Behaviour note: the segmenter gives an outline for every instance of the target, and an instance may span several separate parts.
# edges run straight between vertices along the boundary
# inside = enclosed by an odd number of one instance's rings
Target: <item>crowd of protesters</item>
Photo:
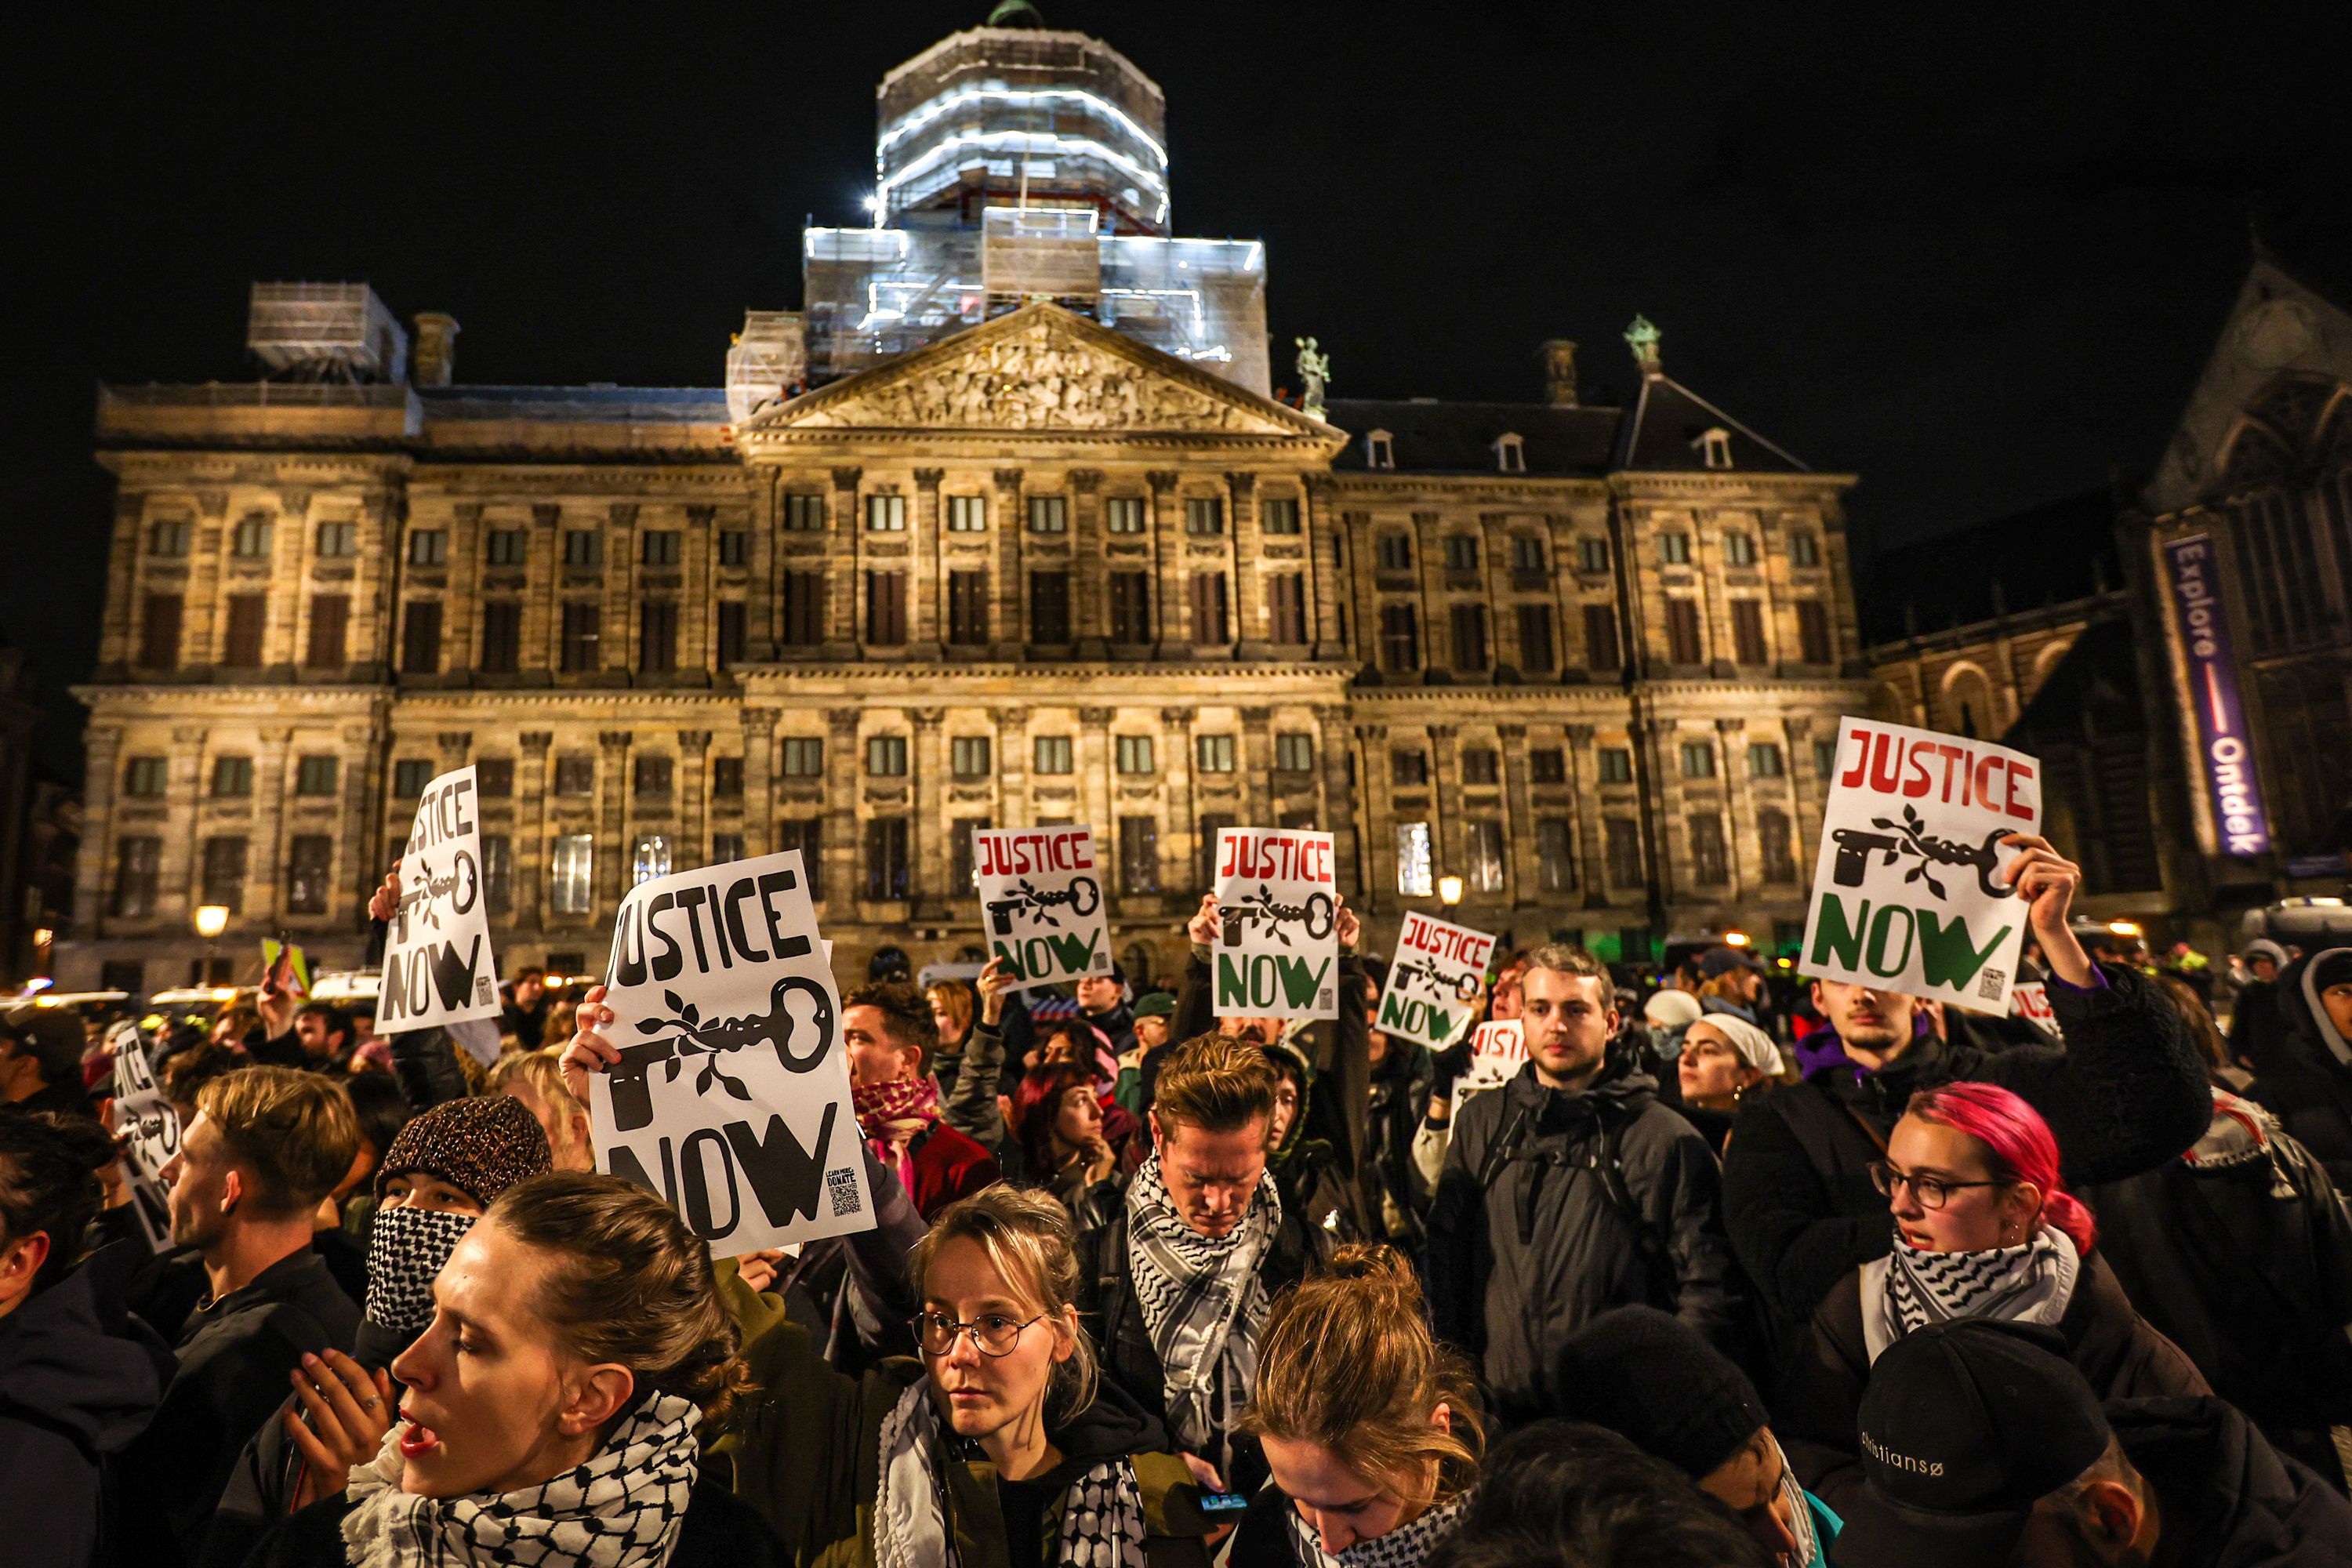
[[[717,1258],[658,1196],[597,1170],[589,1079],[619,1059],[601,988],[562,1004],[528,970],[509,986],[495,1053],[442,1028],[382,1037],[363,1014],[295,1000],[279,973],[216,1026],[110,1037],[144,1053],[183,1122],[160,1250],[137,1226],[102,1099],[109,1062],[68,1012],[37,1008],[0,1023],[0,1560],[83,1568],[612,1568],[913,1565],[1958,1568],[1979,1564],[2352,1564],[2352,948],[2252,945],[2222,977],[2179,949],[2161,966],[2072,915],[2081,871],[2040,838],[2018,837],[2010,871],[2053,1024],[1971,1015],[1827,978],[1800,985],[1728,944],[1696,952],[1645,991],[1578,945],[1500,951],[1475,1019],[1517,1020],[1528,1062],[1501,1086],[1460,1096],[1471,1044],[1434,1051],[1378,1027],[1385,966],[1342,901],[1337,1020],[1215,1017],[1207,962],[1220,910],[1202,898],[1184,973],[1163,991],[1097,976],[1050,1008],[999,963],[920,988],[895,949],[843,992],[839,1023],[877,1224],[845,1238]]]

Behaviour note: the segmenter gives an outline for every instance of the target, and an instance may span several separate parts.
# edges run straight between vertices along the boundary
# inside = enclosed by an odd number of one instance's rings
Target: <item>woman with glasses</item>
[[[738,1493],[767,1517],[799,1563],[875,1563],[880,1568],[931,1568],[943,1564],[1082,1565],[1086,1568],[1205,1568],[1210,1521],[1200,1510],[1192,1471],[1168,1447],[1160,1424],[1097,1380],[1095,1354],[1074,1307],[1080,1268],[1069,1216],[1049,1194],[994,1185],[945,1208],[908,1261],[922,1303],[911,1325],[920,1358],[886,1360],[860,1379],[834,1372],[801,1327],[777,1320],[746,1347],[745,1357],[762,1389],[719,1449],[731,1458]],[[739,1313],[758,1318],[761,1308],[738,1301]]]
[[[2057,1143],[2041,1116],[2021,1097],[1993,1084],[1965,1080],[1914,1094],[1871,1174],[1888,1202],[1894,1231],[1889,1253],[1847,1275],[1815,1310],[1806,1344],[1784,1382],[1775,1426],[1805,1488],[1839,1512],[1862,1482],[1856,1438],[1858,1407],[1872,1363],[1894,1342],[1927,1324],[1965,1318],[1986,1318],[2043,1327],[2063,1341],[2070,1359],[2103,1399],[2209,1394],[2207,1383],[2181,1351],[2140,1318],[2095,1247],[2096,1223],[2063,1184]]]

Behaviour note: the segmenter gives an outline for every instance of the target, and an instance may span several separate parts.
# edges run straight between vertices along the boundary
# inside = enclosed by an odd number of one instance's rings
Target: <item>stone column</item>
[[[864,759],[858,750],[859,709],[847,708],[824,710],[828,725],[822,881],[831,909],[851,910],[863,897],[864,880],[857,862],[859,847],[858,784],[864,775]]]
[[[390,786],[379,730],[383,715],[379,709],[376,725],[343,725],[337,733],[342,809],[337,900],[351,896],[356,900],[347,918],[349,925],[358,926],[364,918],[364,908],[388,868],[392,857],[383,852],[383,800]]]
[[[1364,878],[1362,911],[1385,912],[1400,907],[1393,864],[1395,810],[1392,801],[1393,786],[1387,726],[1375,724],[1357,725],[1353,736],[1360,748],[1360,772],[1367,808],[1360,826],[1363,847],[1360,863]]]
[[[1108,889],[1118,886],[1114,769],[1115,762],[1108,732],[1117,710],[1105,706],[1085,706],[1077,710],[1081,727],[1075,742],[1074,763],[1077,786],[1076,821],[1095,827],[1097,856],[1102,868],[1102,885]]]
[[[1318,472],[1304,476],[1303,521],[1307,626],[1316,658],[1338,658],[1341,650],[1338,609],[1345,593],[1347,576],[1341,523],[1333,508],[1337,487],[1329,473]]]
[[[546,731],[519,732],[517,824],[513,878],[512,922],[517,931],[536,933],[542,928],[549,847],[546,801],[551,784],[549,774],[552,733]]]
[[[451,671],[470,671],[479,667],[479,639],[477,630],[481,617],[482,583],[486,552],[481,524],[485,508],[481,503],[465,502],[454,506],[447,543],[443,633],[443,668]]]
[[[912,471],[917,491],[908,560],[912,584],[911,619],[908,627],[909,650],[936,659],[945,658],[946,623],[946,586],[942,564],[945,533],[940,490],[944,469],[924,467]]]
[[[1244,826],[1274,826],[1276,812],[1271,785],[1273,741],[1272,734],[1273,709],[1262,705],[1240,709],[1241,732],[1236,763],[1241,771]]]
[[[1022,544],[1026,526],[1023,500],[1023,469],[1001,468],[993,471],[996,564],[991,595],[992,657],[1000,660],[1020,661],[1028,636],[1026,620]]]
[[[944,782],[948,769],[941,731],[945,710],[935,705],[908,710],[912,726],[909,765],[913,776],[909,812],[909,901],[927,905],[955,896],[945,821]]]
[[[186,931],[200,899],[201,841],[203,837],[207,731],[200,726],[179,726],[173,731],[173,748],[168,762],[166,798],[171,815],[166,818],[178,831],[158,830],[161,839],[158,895],[155,906],[157,924],[174,934]]]
[[[1727,882],[1724,898],[1732,901],[1741,897],[1746,885],[1739,850],[1742,844],[1755,841],[1753,813],[1747,797],[1746,781],[1734,772],[1736,738],[1744,732],[1745,720],[1737,718],[1718,718],[1715,722],[1715,743],[1720,777],[1723,786],[1720,809],[1725,819]],[[1744,764],[1744,757],[1736,760]]]
[[[828,643],[862,645],[864,638],[863,583],[863,521],[857,505],[863,468],[841,466],[831,470],[834,491],[828,517],[829,539],[825,560],[834,568],[845,562],[850,569],[845,574],[834,569],[828,572],[830,615],[824,639]]]
[[[635,669],[637,642],[635,607],[638,504],[632,502],[613,502],[608,509],[609,526],[604,542],[604,599],[597,668],[605,672],[627,672]]]
[[[249,825],[248,876],[246,913],[257,922],[277,925],[287,907],[287,864],[282,826],[289,788],[286,777],[288,754],[292,736],[291,725],[273,724],[260,727],[254,774],[254,810]]]
[[[118,725],[92,723],[87,732],[85,783],[83,788],[83,832],[76,860],[75,902],[83,928],[93,937],[108,934],[113,910],[113,889],[108,880],[115,863],[115,794],[120,774],[121,731]]]
[[[1450,873],[1464,876],[1467,900],[1466,857],[1463,846],[1454,839],[1451,830],[1460,815],[1461,784],[1456,743],[1457,731],[1453,725],[1429,725],[1431,781],[1430,804],[1433,876],[1440,877]]]
[[[1529,784],[1526,725],[1504,724],[1497,726],[1498,747],[1504,776],[1506,893],[1514,906],[1533,905],[1540,902],[1540,877],[1537,856]]]
[[[522,633],[523,651],[520,663],[525,668],[554,673],[562,669],[561,621],[556,588],[562,574],[561,507],[554,504],[536,504],[531,507],[532,525],[527,551],[527,621]]]
[[[1595,726],[1579,723],[1565,726],[1570,797],[1579,861],[1577,870],[1585,909],[1599,909],[1608,904],[1602,816],[1598,806],[1597,761],[1594,752]]]
[[[99,658],[100,667],[117,666],[127,667],[133,654],[136,566],[145,548],[142,531],[143,497],[138,492],[126,492],[116,494],[109,562],[108,583]],[[76,906],[87,910],[95,907],[85,902]]]
[[[706,504],[687,507],[679,568],[681,582],[677,596],[678,606],[678,642],[675,663],[680,672],[702,671],[704,679],[716,673],[717,637],[716,634],[718,554],[717,507]]]
[[[740,710],[744,753],[744,796],[742,816],[746,858],[774,852],[773,832],[776,817],[773,779],[775,761],[774,731],[777,717],[775,709],[745,706]]]
[[[1817,775],[1812,754],[1812,719],[1807,715],[1790,715],[1784,721],[1791,827],[1791,851],[1801,889],[1807,879],[1818,852],[1818,837],[1831,778]]]
[[[993,741],[996,785],[996,826],[1000,827],[1027,825],[1032,814],[1028,787],[1029,764],[1027,710],[1018,707],[995,707],[987,711],[997,731]]]
[[[1358,869],[1358,887],[1349,889],[1352,897],[1360,899],[1364,889],[1355,805],[1348,785],[1348,756],[1352,742],[1344,705],[1318,704],[1315,710],[1318,766],[1316,806],[1319,826],[1334,836],[1334,859],[1339,868]]]
[[[1201,855],[1197,843],[1197,811],[1192,789],[1191,709],[1170,707],[1160,710],[1159,767],[1165,784],[1168,832],[1163,836],[1161,886],[1177,892],[1177,905],[1188,918],[1200,895],[1209,889],[1197,885],[1196,869]],[[1155,503],[1161,488],[1154,475]]]
[[[1066,477],[1072,492],[1074,555],[1071,563],[1072,632],[1079,658],[1100,659],[1108,658],[1108,569],[1103,551],[1098,493],[1103,475],[1099,469],[1070,469]]]
[[[1232,597],[1228,630],[1231,641],[1242,657],[1264,657],[1269,647],[1270,637],[1264,586],[1263,554],[1255,500],[1256,475],[1246,471],[1233,471],[1223,475],[1227,489],[1226,562]]]
[[[677,733],[680,752],[677,766],[682,776],[677,780],[679,830],[687,853],[673,859],[677,869],[710,865],[712,858],[708,819],[709,768],[708,753],[713,732],[707,730],[686,730]]]
[[[634,734],[627,731],[607,731],[599,733],[597,837],[604,852],[595,856],[592,922],[607,919],[629,887],[633,872],[634,843],[629,832],[630,755]]]
[[[225,558],[231,545],[231,531],[225,521],[230,500],[226,490],[199,490],[196,496],[200,519],[194,531],[185,580],[180,662],[182,668],[216,664],[220,652],[221,584],[225,571]]]
[[[1171,493],[1180,477],[1174,470],[1155,470],[1149,473],[1152,564],[1156,598],[1152,658],[1159,659],[1189,658],[1189,643],[1184,623],[1187,581],[1181,536],[1170,514]]]

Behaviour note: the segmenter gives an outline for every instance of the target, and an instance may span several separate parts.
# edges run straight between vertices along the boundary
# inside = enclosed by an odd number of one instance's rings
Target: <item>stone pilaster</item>
[[[549,842],[546,800],[553,783],[550,776],[551,735],[549,731],[523,731],[517,735],[520,752],[517,763],[516,842],[514,851],[512,923],[519,931],[536,932],[541,929],[546,900]]]

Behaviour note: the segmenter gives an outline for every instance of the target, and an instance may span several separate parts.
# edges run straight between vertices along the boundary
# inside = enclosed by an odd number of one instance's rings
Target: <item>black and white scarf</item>
[[[2080,1271],[2081,1258],[2073,1240],[2056,1227],[2045,1225],[2021,1246],[1970,1251],[1936,1252],[1914,1248],[1897,1233],[1889,1256],[1864,1267],[1862,1283],[1865,1346],[1872,1361],[1896,1340],[1926,1324],[1973,1317],[2053,1326],[2063,1316]]]
[[[436,1310],[432,1285],[457,1246],[478,1220],[474,1215],[435,1211],[402,1205],[377,1207],[370,1222],[364,1317],[368,1321],[413,1337],[428,1327]]]
[[[352,1468],[345,1492],[355,1505],[341,1521],[346,1563],[352,1568],[661,1568],[671,1556],[698,1471],[698,1406],[680,1396],[654,1394],[625,1416],[603,1448],[583,1464],[539,1486],[504,1494],[426,1499],[401,1489],[405,1463],[397,1447],[409,1424],[395,1423],[374,1460]]]
[[[1322,1549],[1318,1531],[1293,1508],[1285,1509],[1297,1559],[1306,1568],[1418,1568],[1454,1531],[1467,1509],[1471,1494],[1466,1491],[1393,1531],[1356,1543],[1335,1554]]]
[[[953,1560],[953,1545],[946,1514],[939,1422],[927,1378],[908,1387],[883,1422],[880,1434],[880,1487],[874,1515],[874,1552],[878,1568],[942,1568]],[[1129,1458],[1120,1456],[1097,1464],[1072,1481],[1063,1500],[1056,1553],[1051,1560],[1059,1568],[1146,1568],[1148,1527],[1140,1488]]]
[[[1181,1447],[1200,1453],[1228,1426],[1214,1407],[1221,1384],[1227,1406],[1237,1403],[1254,1387],[1258,1337],[1270,1305],[1258,1271],[1281,1223],[1280,1197],[1271,1171],[1265,1173],[1235,1230],[1221,1239],[1203,1237],[1183,1222],[1167,1192],[1156,1152],[1135,1172],[1127,1197],[1131,1278],[1146,1331],[1163,1365],[1165,1409]]]

